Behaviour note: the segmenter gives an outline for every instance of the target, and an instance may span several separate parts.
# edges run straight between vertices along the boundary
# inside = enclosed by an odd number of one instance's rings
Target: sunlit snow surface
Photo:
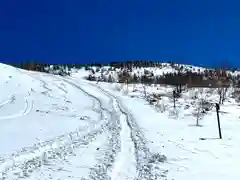
[[[144,99],[143,86],[137,85],[128,87],[116,84],[89,82],[81,78],[89,73],[82,70],[77,71],[70,77],[60,77],[42,73],[20,70],[0,63],[0,143],[0,179],[11,179],[46,180],[50,179],[59,180],[75,179],[118,180],[132,179],[137,180],[160,179],[193,180],[212,180],[239,179],[240,157],[238,150],[240,146],[240,107],[230,96],[232,89],[229,90],[228,98],[221,108],[220,116],[223,140],[216,139],[218,134],[216,115],[214,108],[198,122],[202,126],[195,126],[196,120],[193,113],[197,106],[197,100],[193,100],[192,96],[200,90],[193,89],[184,90],[182,97],[177,102],[175,111],[173,107],[173,102],[171,97],[172,87],[150,86],[146,88],[147,94],[157,92],[164,95],[160,103],[160,107],[151,105]],[[202,96],[213,103],[217,102],[219,97],[216,92],[204,88]],[[161,74],[163,70],[154,69],[155,74]],[[205,137],[207,140],[198,140]],[[172,70],[168,68],[163,72]]]
[[[240,106],[234,100],[229,97],[221,107],[220,112],[220,119],[223,139],[221,141],[219,138],[215,107],[200,120],[200,127],[196,126],[196,119],[193,115],[193,111],[197,108],[196,100],[192,100],[190,96],[200,90],[194,89],[188,90],[183,92],[183,96],[177,101],[176,110],[173,109],[173,100],[168,97],[169,92],[172,92],[172,88],[160,87],[147,87],[146,91],[150,94],[154,92],[165,94],[167,96],[162,98],[162,102],[165,106],[165,110],[162,114],[158,107],[152,106],[142,98],[144,92],[142,85],[130,85],[121,87],[122,85],[102,83],[99,86],[113,93],[117,96],[124,102],[135,117],[145,136],[149,142],[149,146],[152,152],[157,152],[161,151],[168,159],[162,166],[168,170],[167,179],[182,179],[180,180],[191,179],[198,180],[205,179],[209,180],[216,179],[220,180],[231,179],[238,179],[240,176],[239,167],[240,169],[240,156],[239,152],[240,144]],[[214,104],[219,100],[216,90],[208,94],[209,89],[203,89],[203,96],[206,96],[206,99]],[[117,92],[118,87],[120,87],[124,90]],[[186,105],[189,105],[189,109],[185,109]],[[230,94],[233,89],[228,89]],[[133,88],[138,90],[133,92]],[[200,140],[202,138],[207,140]]]

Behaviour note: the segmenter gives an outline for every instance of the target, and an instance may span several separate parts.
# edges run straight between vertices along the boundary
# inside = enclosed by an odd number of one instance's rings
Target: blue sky
[[[0,60],[16,62],[28,59],[36,59],[44,62],[57,63],[84,63],[93,61],[104,62],[115,60],[123,60],[146,59],[165,61],[173,60],[177,62],[213,66],[224,64],[240,67],[240,9],[240,2],[228,0],[227,1],[217,0],[37,0],[0,0]]]

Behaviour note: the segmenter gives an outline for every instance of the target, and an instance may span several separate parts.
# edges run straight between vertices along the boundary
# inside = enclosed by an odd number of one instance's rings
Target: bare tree
[[[199,106],[197,109],[196,118],[196,126],[199,126],[200,114],[201,116],[200,112],[201,114]]]
[[[144,83],[142,84],[144,91],[144,96],[146,99],[147,95],[146,90],[146,85]]]
[[[232,92],[232,97],[236,99],[236,102],[240,102],[240,89],[236,87],[235,86],[233,93]]]
[[[219,100],[219,104],[223,104],[226,98],[226,95],[229,88],[229,86],[224,86],[226,87],[220,87],[218,88]]]

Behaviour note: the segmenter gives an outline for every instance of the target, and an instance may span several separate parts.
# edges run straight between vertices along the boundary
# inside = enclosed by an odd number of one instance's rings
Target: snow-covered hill
[[[54,157],[56,153],[64,153],[64,149],[70,145],[69,135],[82,136],[88,132],[85,129],[90,126],[94,128],[98,119],[99,113],[92,110],[92,99],[88,98],[85,94],[66,82],[50,75],[16,69],[6,65],[0,64],[1,79],[0,80],[1,87],[0,94],[0,140],[1,144],[0,153],[1,158],[0,165],[0,172],[2,172],[2,179],[7,171],[16,171],[14,176],[19,177],[24,176],[28,170],[34,169],[38,163],[42,164],[44,153],[51,153],[48,156]],[[36,164],[31,163],[35,158]],[[11,179],[11,175],[8,177]]]
[[[238,89],[231,87],[227,88],[225,101],[220,106],[220,119],[223,139],[218,139],[218,131],[215,108],[215,103],[219,102],[219,89],[199,88],[183,89],[180,98],[176,99],[176,105],[174,109],[172,95],[173,87],[160,85],[144,86],[140,84],[128,85],[114,83],[90,82],[83,78],[89,74],[89,71],[75,69],[70,77],[62,77],[44,73],[34,72],[17,69],[0,63],[0,143],[0,179],[37,179],[46,180],[53,179],[57,180],[78,179],[123,180],[127,179],[142,180],[156,179],[197,180],[212,180],[239,179],[240,157],[238,151],[240,147],[240,128],[239,103],[235,97],[239,96]],[[147,68],[158,74],[175,71],[169,66],[161,68]],[[158,93],[157,101],[150,103],[149,98]],[[186,66],[185,69],[195,69],[195,67]],[[134,69],[143,72],[146,68]]]
[[[89,79],[106,82],[120,82],[122,81],[120,77],[123,73],[127,73],[130,78],[131,82],[133,80],[135,76],[139,79],[144,76],[150,77],[151,79],[155,79],[161,77],[165,75],[170,74],[174,75],[179,73],[183,75],[188,73],[192,73],[196,75],[203,76],[205,80],[211,78],[209,79],[214,79],[220,76],[221,78],[224,77],[229,77],[227,78],[231,80],[231,83],[238,84],[240,84],[240,72],[239,70],[235,70],[229,71],[231,70],[216,69],[212,69],[196,66],[187,65],[181,64],[177,64],[161,63],[161,64],[155,67],[137,67],[133,65],[133,64],[126,67],[119,68],[115,67],[106,66],[100,67],[88,67],[89,71],[89,75],[87,78]]]

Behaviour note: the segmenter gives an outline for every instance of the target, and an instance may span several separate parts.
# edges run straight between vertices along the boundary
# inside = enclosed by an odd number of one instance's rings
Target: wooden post
[[[174,109],[176,107],[175,103],[176,99],[175,101],[176,95],[176,91],[174,89],[173,93],[174,105]]]
[[[220,107],[218,103],[216,103],[216,110],[217,116],[218,126],[219,134],[219,138],[222,139],[221,129],[220,124],[219,113]]]

